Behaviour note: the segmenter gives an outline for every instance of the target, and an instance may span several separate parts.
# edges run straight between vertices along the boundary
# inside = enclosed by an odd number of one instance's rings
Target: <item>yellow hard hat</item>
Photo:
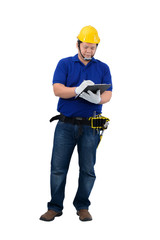
[[[80,41],[89,43],[93,43],[98,44],[100,42],[100,38],[99,38],[97,30],[93,27],[89,25],[90,26],[86,26],[82,28],[78,36],[77,37]]]

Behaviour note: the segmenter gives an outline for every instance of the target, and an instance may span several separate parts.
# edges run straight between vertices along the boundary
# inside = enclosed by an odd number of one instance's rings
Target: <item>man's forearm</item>
[[[71,98],[76,96],[75,89],[77,87],[67,87],[62,84],[56,83],[54,84],[53,85],[53,89],[55,96],[59,96],[58,97],[66,99]]]
[[[101,96],[101,100],[99,104],[103,104],[109,102],[112,96],[112,92],[110,91],[105,91]]]

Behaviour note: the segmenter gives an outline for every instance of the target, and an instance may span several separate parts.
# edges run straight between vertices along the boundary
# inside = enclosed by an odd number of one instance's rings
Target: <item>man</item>
[[[89,118],[93,116],[93,113],[100,114],[102,111],[102,105],[110,101],[112,94],[112,84],[110,71],[108,66],[104,63],[94,58],[97,47],[100,41],[97,30],[91,26],[86,26],[79,32],[77,44],[78,54],[73,57],[64,58],[60,60],[56,68],[53,79],[53,86],[54,94],[59,97],[59,100],[57,109],[61,114],[55,130],[54,140],[51,163],[51,200],[48,204],[48,211],[40,217],[40,220],[51,221],[56,217],[62,215],[64,195],[67,174],[72,154],[75,147],[77,145],[79,160],[79,180],[78,189],[73,204],[81,221],[88,221],[92,220],[92,217],[88,210],[90,205],[89,196],[93,187],[96,178],[94,170],[94,167],[96,159],[96,150],[100,140],[100,135],[99,131],[95,131],[91,128]],[[88,91],[88,93],[82,92],[88,85],[93,85],[96,84],[111,84],[111,87],[101,95],[99,90],[95,93]],[[80,96],[76,98],[77,94]],[[53,120],[57,119],[56,116]]]

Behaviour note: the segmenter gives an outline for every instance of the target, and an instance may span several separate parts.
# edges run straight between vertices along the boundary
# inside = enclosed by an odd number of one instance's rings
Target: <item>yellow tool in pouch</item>
[[[109,123],[110,119],[102,116],[101,115],[97,115],[93,117],[90,117],[89,119],[91,122],[91,128],[92,128],[98,131],[101,131],[100,136],[100,142],[99,142],[100,144],[103,134],[104,130],[108,128]],[[99,144],[97,145],[99,146]]]
[[[107,128],[109,124],[110,119],[102,116],[101,115],[97,115],[94,117],[90,117],[89,119],[91,122],[91,127],[94,129],[104,130],[107,129]]]

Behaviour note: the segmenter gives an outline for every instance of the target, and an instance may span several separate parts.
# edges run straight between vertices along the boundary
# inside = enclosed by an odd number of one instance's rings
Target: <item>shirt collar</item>
[[[76,62],[80,62],[79,57],[78,59],[78,54],[76,54],[76,55],[72,57],[72,61]],[[89,62],[97,62],[97,60],[93,57],[91,61]]]

